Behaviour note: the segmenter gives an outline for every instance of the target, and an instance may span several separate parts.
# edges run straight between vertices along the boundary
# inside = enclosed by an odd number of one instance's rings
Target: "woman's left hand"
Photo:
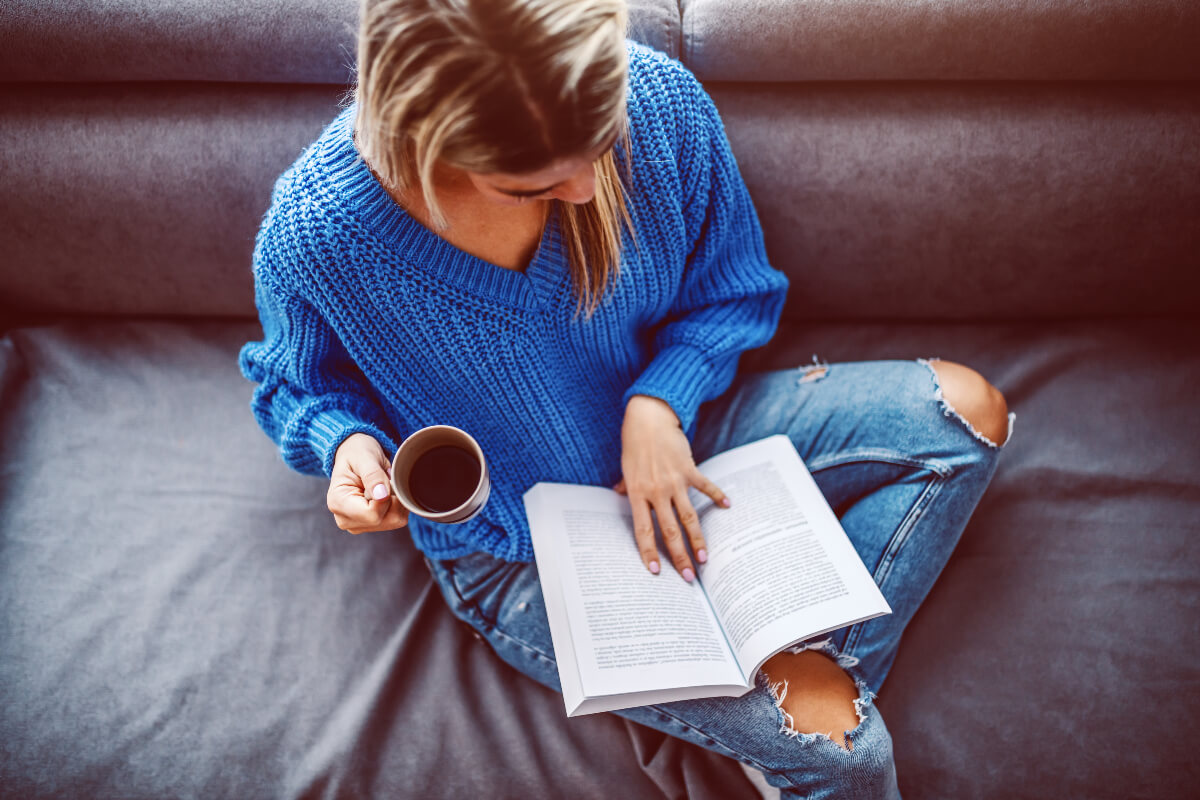
[[[659,568],[651,511],[657,516],[664,542],[675,567],[689,583],[696,577],[684,543],[684,530],[699,563],[707,560],[705,541],[699,525],[699,518],[688,496],[688,487],[694,487],[710,497],[719,506],[728,508],[729,502],[722,491],[696,468],[689,442],[677,416],[668,404],[660,399],[642,395],[633,395],[627,404],[622,429],[622,480],[614,489],[628,497],[631,504],[636,541],[643,561],[649,571],[658,574]]]

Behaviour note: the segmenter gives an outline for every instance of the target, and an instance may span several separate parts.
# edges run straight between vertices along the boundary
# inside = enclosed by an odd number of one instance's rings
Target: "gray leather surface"
[[[1200,78],[1200,3],[1182,0],[898,0],[682,0],[683,58],[703,80],[782,81],[929,80],[1176,80]]]
[[[7,252],[0,262],[0,304],[14,309],[120,314],[170,314],[256,317],[250,266],[254,239],[275,180],[336,115],[341,92],[330,87],[237,86],[214,84],[80,84],[55,87],[23,86],[0,93],[0,238]]]
[[[223,798],[550,797],[608,797],[615,785],[629,798],[754,796],[738,764],[610,715],[566,719],[561,697],[513,671],[452,617],[405,532],[354,536],[338,531],[324,505],[325,482],[289,471],[249,413],[250,385],[236,369],[236,349],[258,333],[254,324],[80,323],[17,332],[0,340],[0,453],[0,796],[16,798]]]
[[[798,319],[989,319],[1105,315],[1194,313],[1200,305],[1200,84],[1064,84],[1060,83],[792,84],[710,84],[762,222],[771,259],[793,278],[793,301],[786,312]]]
[[[819,357],[830,360],[937,355],[976,367],[1003,392],[1017,418],[1012,439],[990,486],[944,572],[910,626],[879,705],[894,736],[901,787],[906,798],[1183,798],[1195,795],[1200,765],[1178,737],[1152,733],[1159,721],[1169,731],[1200,714],[1200,665],[1195,626],[1200,616],[1200,427],[1195,398],[1200,379],[1200,324],[1167,319],[1134,321],[1097,320],[999,325],[815,325],[791,331],[787,340],[774,342],[767,364]]]
[[[52,4],[35,0],[7,0],[0,8],[0,81],[211,81],[345,84],[352,81],[359,0],[58,0]],[[680,15],[675,0],[630,0],[631,36],[673,56],[678,56]]]
[[[256,331],[253,323],[81,322],[16,331],[0,342],[0,449],[5,454],[0,483],[0,795],[25,798],[550,796],[612,797],[751,797],[737,766],[610,716],[564,719],[560,697],[509,670],[450,616],[404,534],[347,535],[335,530],[323,503],[324,482],[289,472],[247,412],[250,387],[236,371],[235,350]],[[1200,778],[1188,736],[1158,736],[1128,720],[1187,720],[1200,712],[1194,633],[1200,595],[1200,426],[1194,413],[1194,387],[1200,384],[1200,324],[1166,320],[1089,321],[1030,324],[816,324],[785,329],[750,367],[883,357],[941,356],[975,366],[1002,390],[1018,416],[1012,442],[955,555],[912,625],[879,703],[896,741],[899,776],[906,798],[1182,797]]]
[[[1200,78],[1200,7],[1189,0],[1095,0],[1086,3],[1051,0],[974,0],[965,3],[940,0],[692,0],[630,0],[632,31],[637,38],[689,63],[705,80],[1175,80]],[[177,80],[344,84],[352,73],[357,0],[253,0],[177,0],[168,4],[150,0],[10,0],[0,6],[0,81],[112,81]]]
[[[324,482],[290,473],[252,419],[235,352],[254,332],[249,253],[274,180],[335,114],[349,71],[355,1],[15,0],[0,7],[0,331],[20,313],[107,314],[0,335],[0,797],[612,797],[753,797],[737,765],[611,716],[564,720],[560,698],[509,670],[449,615],[404,534],[344,535],[324,510]],[[942,356],[974,366],[1001,389],[1018,416],[1014,438],[957,552],[909,631],[880,704],[893,734],[906,798],[1151,798],[1188,796],[1200,780],[1186,725],[1199,712],[1200,434],[1194,391],[1200,384],[1200,50],[1200,5],[1188,0],[970,0],[739,0],[634,0],[632,35],[686,61],[708,82],[761,215],[770,253],[794,280],[785,326],[769,348],[749,355],[747,368],[884,357]]]
[[[710,85],[763,223],[772,260],[794,277],[804,300],[788,309],[802,318],[992,318],[1195,313],[1200,286],[1200,84],[721,84]],[[108,84],[10,89],[0,95],[0,235],[7,251],[0,265],[0,308],[96,313],[254,316],[249,266],[253,239],[276,177],[335,115],[341,92],[333,87],[194,84]]]

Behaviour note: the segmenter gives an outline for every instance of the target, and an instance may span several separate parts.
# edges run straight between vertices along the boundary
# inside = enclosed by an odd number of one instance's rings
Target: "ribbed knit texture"
[[[459,250],[406,214],[373,177],[352,143],[353,108],[342,113],[278,181],[256,243],[253,266],[264,338],[242,347],[240,369],[256,384],[252,410],[289,465],[304,473],[329,476],[338,444],[355,431],[372,434],[391,456],[400,438],[428,424],[450,424],[471,432],[485,451],[494,486],[482,515],[462,525],[439,525],[410,516],[410,529],[419,548],[434,559],[452,558],[481,549],[506,560],[529,561],[533,553],[521,495],[538,480],[611,486],[621,478],[621,429],[625,403],[633,393],[658,397],[669,403],[691,435],[699,406],[729,387],[742,351],[764,344],[775,330],[783,304],[787,279],[768,265],[759,224],[713,103],[688,69],[663,54],[629,41],[631,155],[618,150],[618,161],[632,164],[631,212],[640,248],[626,244],[619,279],[591,319],[578,315],[554,212],[526,271],[507,270]]]

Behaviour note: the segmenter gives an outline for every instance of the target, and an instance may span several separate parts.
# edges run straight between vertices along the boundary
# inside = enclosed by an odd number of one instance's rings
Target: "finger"
[[[386,510],[377,520],[364,523],[360,520],[353,521],[344,529],[353,534],[382,531],[392,531],[405,527],[408,522],[408,510],[394,498],[390,501],[390,505]]]
[[[354,522],[360,513],[368,507],[356,476],[348,475],[335,482],[331,484],[327,493],[327,508],[339,521],[339,527],[346,529],[341,523],[342,518],[350,522]]]
[[[627,494],[626,483],[623,477],[613,488],[618,494],[625,495]]]
[[[658,495],[653,503],[654,510],[662,533],[664,542],[675,568],[686,581],[690,582],[695,578],[692,562],[686,551],[682,531],[676,516],[670,495]]]
[[[387,522],[396,519],[403,509],[406,517],[407,511],[396,496],[391,490],[390,484],[387,484],[387,493],[383,499],[370,499],[368,511],[374,520],[372,524],[376,526],[373,530],[385,530],[390,529],[382,526]]]
[[[342,482],[331,485],[327,498],[327,505],[341,529],[353,532],[361,532],[369,530],[386,530],[383,524],[389,513],[395,508],[403,508],[398,499],[389,493],[381,500],[365,497],[358,478],[352,477]]]
[[[707,561],[706,543],[701,530],[699,516],[691,503],[685,489],[676,495],[675,500],[676,513],[682,525],[697,561],[702,564]]]
[[[692,486],[693,486],[713,500],[714,503],[721,507],[726,508],[730,508],[730,500],[718,486],[697,470],[693,470],[690,480]]]
[[[382,448],[377,456],[363,457],[350,460],[350,467],[358,477],[363,497],[369,506],[375,501],[382,501],[385,507],[391,494],[391,488],[388,476],[388,465],[382,460]]]
[[[659,557],[655,542],[653,522],[648,505],[640,498],[631,498],[631,507],[633,515],[633,520],[635,540],[644,565],[652,574],[659,574],[660,570]]]

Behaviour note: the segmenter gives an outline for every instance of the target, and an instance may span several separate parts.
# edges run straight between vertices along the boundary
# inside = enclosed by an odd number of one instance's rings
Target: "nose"
[[[583,204],[589,202],[595,194],[595,168],[593,164],[588,164],[561,183],[552,192],[552,196],[557,199],[575,204]]]

